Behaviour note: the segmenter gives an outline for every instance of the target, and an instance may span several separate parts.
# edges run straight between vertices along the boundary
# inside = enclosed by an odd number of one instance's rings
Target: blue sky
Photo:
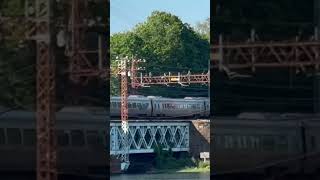
[[[210,17],[210,0],[110,0],[110,30],[111,34],[119,32],[127,31],[131,29],[137,24],[145,21],[148,16],[151,15],[151,12],[157,10],[168,12],[173,14],[179,17],[184,23],[188,23],[194,26],[197,22],[202,21],[209,17]]]

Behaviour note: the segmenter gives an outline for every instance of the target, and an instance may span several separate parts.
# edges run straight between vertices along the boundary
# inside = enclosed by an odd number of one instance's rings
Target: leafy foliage
[[[195,27],[195,31],[201,35],[203,39],[207,39],[210,43],[210,18],[207,18],[206,20],[202,22],[198,22]]]
[[[112,69],[116,68],[115,56],[124,56],[135,57],[146,60],[146,63],[142,65],[146,69],[145,73],[152,72],[153,75],[166,73],[167,72],[178,72],[187,73],[189,70],[193,72],[205,72],[208,70],[209,54],[209,42],[195,31],[189,24],[184,23],[176,16],[166,12],[154,11],[147,19],[145,22],[139,24],[131,31],[112,35],[111,40],[111,59]],[[153,92],[154,88],[150,88],[148,92]],[[161,96],[161,91],[156,94]],[[113,93],[117,92],[112,90]]]
[[[15,106],[25,106],[30,107],[34,106],[33,102],[33,98],[35,94],[35,61],[32,61],[33,57],[34,49],[26,47],[22,48],[8,48],[8,46],[4,46],[7,44],[3,44],[0,48],[0,84],[1,82],[0,90],[1,94],[0,97],[0,102],[2,102],[2,105]]]
[[[156,156],[154,162],[154,164],[155,168],[160,169],[177,169],[186,167],[190,167],[195,166],[195,164],[191,159],[190,157],[186,156],[178,158],[174,157],[173,153],[171,149],[167,150],[163,150],[163,146],[159,145],[155,147],[155,152]]]
[[[24,0],[5,0],[0,2],[0,16],[13,17],[10,21],[0,21],[0,84],[0,106],[9,106],[13,107],[17,106],[27,108],[34,108],[36,101],[35,97],[36,93],[36,52],[34,42],[25,39],[25,33],[28,26],[27,25],[24,16]],[[96,82],[92,79],[89,83],[89,87],[73,87],[76,85],[71,85],[66,72],[68,65],[67,57],[65,56],[63,48],[56,48],[55,51],[56,60],[57,102],[60,105],[80,103],[86,104],[93,103],[105,106],[105,101],[97,98],[105,96],[105,91],[101,87],[101,82]],[[89,16],[95,19],[95,17],[102,17],[102,22],[106,22],[107,14],[103,4],[107,1],[91,2],[89,4]],[[53,7],[54,8],[54,16],[53,20],[61,19],[65,23],[68,21],[69,3],[65,1],[60,1],[60,3]],[[88,43],[88,48],[96,47],[97,45]],[[80,100],[80,97],[85,97],[84,100]],[[104,91],[102,96],[100,91]],[[96,99],[100,100],[99,104],[96,100]],[[75,98],[77,102],[73,103]],[[95,37],[97,36],[95,32]]]
[[[265,40],[274,39],[272,40],[281,39],[287,39],[296,36],[299,32],[303,34],[309,34],[313,29],[313,1],[283,0],[271,0],[267,1],[263,0],[244,0],[240,1],[224,0],[219,0],[217,3],[215,18],[213,22],[215,28],[214,35],[217,40],[217,36],[222,33],[229,36],[234,40],[243,40],[246,38],[250,37],[250,29],[254,28],[260,37],[260,38]]]

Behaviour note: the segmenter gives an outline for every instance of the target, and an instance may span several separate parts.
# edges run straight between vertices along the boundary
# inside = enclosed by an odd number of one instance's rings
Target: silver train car
[[[213,161],[213,175],[233,173],[272,173],[281,170],[293,173],[300,172],[302,168],[307,173],[313,173],[320,172],[320,117],[318,116],[275,115],[263,115],[253,116],[249,113],[246,115],[241,114],[238,118],[230,117],[216,117],[213,119],[214,125],[214,130],[211,135],[212,139],[211,149]]]
[[[187,97],[183,99],[171,98],[167,98],[151,96],[146,97],[144,96],[128,96],[128,116],[137,118],[142,117],[140,118],[153,117],[163,118],[165,117],[170,118],[193,117],[197,118],[198,117],[209,117],[210,109],[210,103],[209,98],[193,97]],[[120,113],[121,103],[120,104],[121,98],[119,97],[110,97],[110,113],[111,117],[119,117]]]

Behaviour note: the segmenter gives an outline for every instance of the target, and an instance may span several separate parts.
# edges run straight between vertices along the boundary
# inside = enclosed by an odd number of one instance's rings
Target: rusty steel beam
[[[37,75],[36,77],[37,81],[36,112],[37,146],[37,180],[57,180],[57,149],[55,133],[55,60],[52,42],[53,28],[51,20],[52,16],[52,6],[53,0],[26,0],[26,11],[25,15],[29,24],[27,33],[27,39],[36,41],[37,57],[36,62]],[[36,12],[30,12],[29,8],[33,8]]]
[[[125,58],[121,58],[120,60],[116,60],[118,61],[118,74],[120,75],[121,83],[121,90],[120,88],[121,94],[121,128],[123,131],[123,144],[122,148],[121,159],[122,163],[129,164],[129,151],[130,147],[129,142],[129,136],[128,111],[128,71],[127,67],[128,59],[127,57]]]
[[[132,77],[131,85],[135,88],[152,85],[162,85],[179,84],[183,85],[196,84],[209,84],[210,82],[210,72],[203,74],[191,74],[189,73],[184,75],[178,74],[179,75],[174,75],[168,74],[170,75],[156,76],[151,76],[147,75],[143,76],[144,75],[140,74],[140,77]]]
[[[139,67],[138,64],[141,63],[145,62],[145,60],[137,59],[135,59],[131,61],[131,87],[134,89],[151,85],[162,85],[179,84],[183,86],[193,84],[210,84],[210,70],[206,73],[198,74],[191,74],[189,71],[188,74],[183,75],[179,73],[176,74],[178,75],[172,75],[170,72],[168,75],[164,74],[163,76],[152,76],[151,74],[147,75],[147,74],[143,76],[142,72],[141,74],[140,72],[140,77],[137,72],[139,70],[145,69],[143,67]]]
[[[227,67],[229,69],[241,69],[250,68],[254,72],[257,67],[273,68],[278,67],[293,67],[304,70],[307,68],[312,68],[319,71],[320,59],[320,41],[306,41],[304,42],[278,42],[258,43],[236,44],[223,44],[223,43],[211,47],[211,58],[214,68],[222,69],[221,66]]]
[[[103,67],[103,61],[106,57],[106,49],[103,49],[105,41],[104,41],[99,38],[99,50],[87,50],[84,44],[88,26],[88,24],[84,24],[83,19],[86,17],[88,9],[88,1],[71,0],[71,11],[69,19],[70,23],[69,22],[69,27],[71,35],[71,48],[69,51],[67,48],[67,55],[70,56],[69,67],[69,71],[68,69],[70,79],[74,82],[85,85],[87,84],[90,78],[97,78],[97,77],[105,79],[109,79],[109,73],[106,68]],[[96,54],[97,58],[95,62],[87,56],[90,54]]]

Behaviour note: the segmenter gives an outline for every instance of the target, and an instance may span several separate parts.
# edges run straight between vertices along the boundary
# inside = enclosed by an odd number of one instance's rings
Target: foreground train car
[[[101,174],[106,174],[108,169],[107,152],[108,145],[106,143],[107,131],[106,127],[107,117],[107,113],[98,114],[90,112],[85,112],[81,110],[64,110],[57,113],[56,120],[58,151],[58,159],[57,161],[59,174],[84,175],[96,173]],[[33,112],[17,111],[12,111],[0,115],[0,172],[34,172],[36,165],[36,134],[35,113]]]
[[[136,118],[143,117],[141,118],[150,117],[155,117],[162,118],[166,117],[170,118],[191,117],[208,117],[210,110],[210,102],[208,98],[187,97],[183,99],[169,98],[158,97],[150,96],[147,97],[143,96],[128,96],[128,116]],[[119,117],[120,115],[121,101],[121,97],[111,97],[110,115],[113,117]]]
[[[302,166],[305,172],[312,173],[319,172],[320,168],[320,138],[320,117],[289,117],[283,118],[277,117],[257,118],[239,117],[241,118],[216,117],[213,119],[214,123],[214,131],[211,133],[213,138],[211,147],[213,153],[213,170],[212,174],[235,173],[246,172],[263,173],[277,169],[281,169],[294,172],[301,171]],[[304,161],[301,160],[304,155]]]
[[[213,120],[213,127],[211,145],[212,158],[214,163],[211,173],[215,174],[242,171],[247,171],[254,172],[259,171],[263,172],[272,165],[286,169],[301,170],[301,162],[307,171],[310,172],[320,171],[320,116],[304,116],[300,117],[292,116],[262,116],[258,117],[248,116],[239,116],[238,118],[232,117],[215,117]],[[56,120],[58,143],[58,163],[59,173],[66,174],[94,174],[98,173],[105,174],[108,167],[107,155],[109,146],[106,139],[108,131],[106,123],[108,122],[108,114],[99,110],[66,108],[57,113]],[[8,171],[17,172],[26,172],[35,171],[36,160],[35,121],[35,113],[23,111],[11,111],[0,115],[0,172]],[[304,155],[306,157],[303,163],[299,157]]]

